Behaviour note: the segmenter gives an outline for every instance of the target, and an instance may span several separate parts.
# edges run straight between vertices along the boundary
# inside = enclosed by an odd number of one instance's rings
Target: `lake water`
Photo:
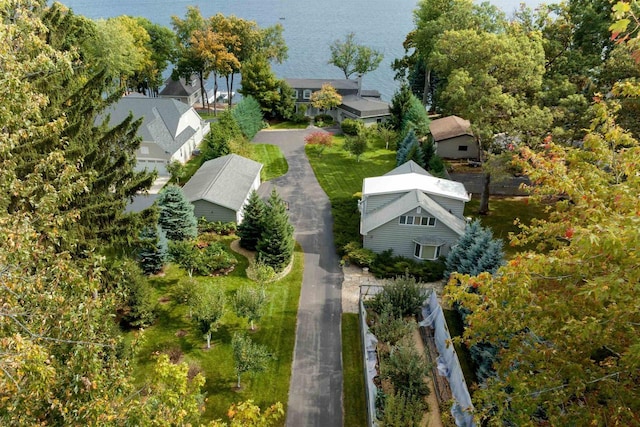
[[[363,79],[363,88],[379,90],[386,101],[390,100],[399,84],[393,80],[394,74],[389,65],[404,54],[402,44],[406,36],[413,28],[413,11],[417,4],[417,0],[246,0],[192,0],[188,1],[164,0],[61,0],[77,13],[94,19],[125,15],[146,17],[153,22],[168,26],[172,15],[184,17],[188,5],[198,6],[205,17],[220,13],[237,16],[257,22],[261,28],[280,23],[284,28],[284,35],[289,51],[288,59],[282,64],[274,64],[273,69],[278,77],[301,78],[344,78],[342,71],[327,63],[330,55],[328,46],[336,39],[343,38],[349,32],[355,33],[357,40],[383,53],[385,58],[378,69],[365,75]],[[496,0],[491,1],[509,14],[517,7],[520,1]],[[538,3],[528,0],[529,5]]]

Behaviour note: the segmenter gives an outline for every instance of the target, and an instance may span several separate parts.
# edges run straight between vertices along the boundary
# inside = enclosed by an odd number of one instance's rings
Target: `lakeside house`
[[[121,122],[132,113],[134,119],[142,118],[142,123],[136,135],[143,139],[136,153],[136,170],[156,170],[160,176],[168,176],[167,164],[177,161],[183,164],[190,159],[193,153],[210,129],[209,123],[203,121],[193,108],[175,99],[161,98],[151,98],[138,94],[133,94],[122,98],[110,107],[96,120],[100,123],[109,117],[110,123],[116,124]]]
[[[419,260],[434,260],[447,254],[452,246],[465,231],[466,222],[463,215],[465,203],[469,201],[470,197],[462,183],[432,176],[412,160],[381,176],[363,179],[362,197],[358,207],[361,213],[360,232],[363,238],[363,247],[379,253],[392,248],[394,254]]]
[[[342,104],[334,109],[325,112],[333,117],[336,122],[341,123],[344,119],[348,118],[361,120],[366,125],[385,122],[390,118],[389,104],[381,99],[380,93],[376,90],[362,90],[362,77],[355,80],[347,79],[303,79],[285,78],[286,83],[294,90],[296,112],[303,113],[308,116],[314,116],[320,114],[319,110],[309,105],[312,93],[320,90],[324,84],[330,84],[342,97]]]
[[[175,81],[171,76],[165,82],[165,86],[159,93],[159,98],[164,98],[175,99],[189,106],[193,106],[198,102],[202,100],[202,89],[199,78],[195,75],[188,79],[188,80],[182,77]]]

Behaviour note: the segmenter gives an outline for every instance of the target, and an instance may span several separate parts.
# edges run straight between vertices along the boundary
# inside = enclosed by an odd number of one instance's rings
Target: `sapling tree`
[[[237,389],[241,388],[241,376],[248,372],[258,372],[264,370],[271,356],[266,347],[262,345],[254,343],[246,334],[234,333],[232,340],[232,346],[234,361],[235,372],[237,376]]]
[[[220,322],[225,312],[226,306],[226,298],[223,290],[209,284],[202,284],[198,285],[194,284],[194,286],[198,286],[197,291],[193,293],[190,302],[192,310],[192,317],[198,328],[205,336],[207,343],[207,349],[210,349],[211,337],[213,332],[217,331]]]
[[[319,157],[321,156],[324,151],[327,147],[331,147],[333,143],[333,136],[330,132],[316,131],[306,136],[305,139],[306,144],[312,145]]]
[[[236,291],[232,301],[234,310],[237,316],[247,318],[250,324],[251,331],[255,331],[255,326],[254,322],[259,321],[264,312],[265,305],[267,301],[266,294],[256,287],[242,286]]]

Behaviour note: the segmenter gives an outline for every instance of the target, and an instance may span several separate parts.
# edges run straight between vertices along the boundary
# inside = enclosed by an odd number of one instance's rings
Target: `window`
[[[297,99],[299,95],[298,90],[293,90],[292,98],[295,99]]]
[[[310,99],[311,97],[312,91],[309,89],[305,89],[303,92],[303,99]]]
[[[435,227],[436,223],[436,218],[432,217],[420,216],[411,216],[403,215],[399,217],[399,225],[409,225],[422,226]]]
[[[414,254],[415,257],[422,260],[436,260],[440,255],[440,246],[430,245],[415,243]]]
[[[458,151],[468,151],[468,146],[464,145],[460,145],[459,147],[458,145]]]

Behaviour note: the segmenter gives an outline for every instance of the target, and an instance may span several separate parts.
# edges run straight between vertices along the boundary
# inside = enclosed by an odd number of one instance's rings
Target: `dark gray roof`
[[[191,202],[203,200],[237,211],[241,209],[252,188],[252,184],[259,175],[263,165],[250,159],[234,154],[225,156],[210,160],[204,163],[184,186],[183,191],[187,200]]]
[[[400,175],[410,173],[416,173],[428,176],[433,176],[419,165],[412,160],[406,162],[387,173],[383,176]]]
[[[285,78],[286,83],[294,89],[303,89],[320,90],[323,84],[329,83],[337,90],[358,90],[358,83],[356,80],[342,79],[309,79],[289,78]]]
[[[339,107],[340,108],[350,112],[362,118],[382,116],[390,115],[389,104],[383,101],[371,98],[366,98],[354,95],[343,96],[342,103]]]
[[[97,122],[101,122],[106,115],[110,115],[110,124],[116,124],[122,122],[131,112],[136,119],[143,117],[143,122],[139,129],[137,134],[145,142],[155,142],[168,153],[173,154],[185,144],[197,131],[191,126],[180,126],[180,118],[192,108],[187,105],[174,99],[166,98],[154,98],[135,96],[122,97],[118,102],[107,109],[104,114],[98,117]]]
[[[187,82],[185,78],[181,78],[178,80],[173,80],[170,76],[165,82],[165,86],[159,93],[160,96],[188,97],[192,94],[200,90],[200,82],[198,78],[194,77]]]

